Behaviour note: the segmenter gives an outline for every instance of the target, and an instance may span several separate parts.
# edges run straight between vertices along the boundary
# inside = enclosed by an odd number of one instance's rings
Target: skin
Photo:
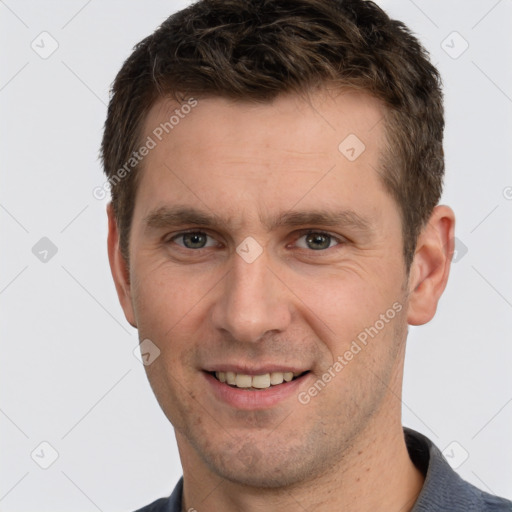
[[[419,238],[411,273],[405,273],[400,211],[376,172],[385,142],[382,104],[365,94],[324,88],[304,97],[288,93],[266,104],[252,104],[213,97],[198,99],[198,104],[145,158],[136,200],[129,244],[130,268],[120,254],[116,221],[109,203],[109,259],[118,295],[128,322],[139,330],[140,340],[149,338],[161,353],[145,370],[162,409],[174,427],[184,473],[184,510],[233,511],[290,510],[410,511],[425,479],[408,458],[401,423],[401,391],[407,324],[420,325],[431,320],[447,281],[453,245],[454,215],[450,207],[437,206]],[[224,402],[214,392],[203,371],[224,363],[248,367],[273,364],[309,370],[293,393],[272,406],[246,409]],[[397,303],[402,309],[305,405],[298,400],[350,347],[353,340]],[[160,207],[193,209],[214,218],[205,225],[173,217],[173,225],[155,222],[149,228],[146,219]],[[331,225],[324,219],[300,218],[291,226],[282,215],[291,212],[332,214],[347,209],[366,221],[364,226],[342,220]],[[154,105],[145,120],[145,138],[178,107],[164,98]],[[352,163],[337,148],[348,134],[355,134],[367,147]],[[235,250],[250,235],[263,250],[256,260],[248,264]],[[208,235],[206,248],[190,248],[181,234],[188,229]],[[307,237],[308,230],[325,234],[315,246]]]

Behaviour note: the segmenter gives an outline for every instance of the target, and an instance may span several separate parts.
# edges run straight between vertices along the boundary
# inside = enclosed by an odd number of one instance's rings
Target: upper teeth
[[[301,372],[273,372],[260,375],[253,375],[253,376],[245,374],[230,372],[215,372],[215,375],[219,381],[231,385],[241,388],[254,388],[263,389],[268,388],[272,385],[277,385],[283,383],[283,381],[288,382],[292,380],[295,377],[301,374]]]

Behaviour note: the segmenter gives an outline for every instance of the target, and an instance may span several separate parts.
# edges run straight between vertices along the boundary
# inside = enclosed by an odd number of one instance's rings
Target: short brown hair
[[[291,92],[302,94],[329,82],[364,91],[381,100],[386,106],[385,130],[387,142],[378,171],[388,191],[397,202],[402,216],[403,252],[407,271],[413,259],[418,236],[440,198],[444,171],[444,159],[442,143],[444,124],[440,74],[429,61],[427,52],[403,23],[389,18],[374,2],[362,0],[200,0],[190,6],[172,15],[152,34],[137,44],[117,75],[113,85],[101,148],[104,170],[111,184],[112,204],[119,228],[121,253],[128,263],[129,236],[133,213],[140,165],[136,166],[120,180],[116,174],[140,145],[143,125],[149,110],[159,98],[172,97],[181,103],[185,97],[218,96],[237,100],[266,102],[283,93]]]

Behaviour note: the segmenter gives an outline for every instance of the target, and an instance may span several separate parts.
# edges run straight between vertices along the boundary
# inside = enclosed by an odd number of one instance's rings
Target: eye
[[[328,249],[340,243],[340,241],[328,233],[311,231],[303,235],[298,238],[296,242],[296,246],[305,249],[309,249],[318,251]]]
[[[191,232],[187,232],[176,235],[169,240],[174,242],[183,247],[187,249],[200,249],[204,248],[211,247],[218,245],[216,241],[206,233],[198,231]]]

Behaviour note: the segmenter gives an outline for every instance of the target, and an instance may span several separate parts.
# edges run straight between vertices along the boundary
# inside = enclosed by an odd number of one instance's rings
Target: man
[[[454,215],[450,208],[439,205],[444,168],[442,142],[444,124],[439,75],[418,42],[401,23],[390,19],[375,4],[362,0],[203,0],[170,17],[155,33],[141,42],[116,76],[102,143],[103,162],[113,193],[108,207],[110,264],[119,298],[129,324],[138,328],[148,379],[164,412],[174,427],[184,474],[171,496],[141,509],[147,511],[247,511],[272,510],[369,511],[512,510],[512,503],[478,490],[455,475],[431,440],[401,425],[401,388],[407,326],[430,322],[447,282],[453,249]]]

